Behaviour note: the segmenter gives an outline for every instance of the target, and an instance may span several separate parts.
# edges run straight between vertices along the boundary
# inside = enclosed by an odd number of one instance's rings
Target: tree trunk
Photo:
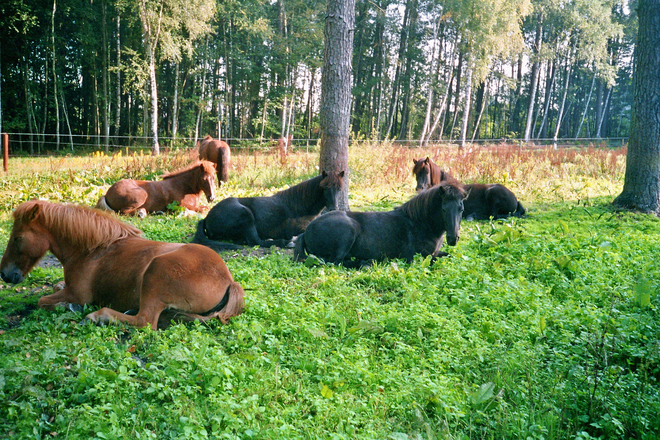
[[[51,33],[52,55],[52,66],[53,84],[53,88],[54,108],[56,116],[56,128],[55,132],[56,140],[56,150],[59,151],[60,147],[60,120],[58,96],[57,82],[56,63],[55,33],[55,22],[56,4],[56,0],[53,0],[53,6],[51,20]]]
[[[320,128],[321,134],[319,167],[323,171],[345,172],[346,184],[338,209],[349,210],[348,197],[348,143],[350,124],[351,79],[352,70],[351,65],[355,11],[355,0],[328,0],[324,34],[325,40],[322,81],[322,92],[320,110]]]
[[[101,1],[102,17],[101,16],[102,43],[102,52],[103,60],[101,64],[102,74],[103,114],[103,124],[104,144],[105,154],[109,153],[110,118],[110,105],[109,82],[110,55],[107,25],[107,1]]]
[[[469,61],[466,66],[466,80],[465,93],[464,112],[462,117],[461,132],[461,138],[459,148],[463,148],[466,144],[466,140],[468,127],[469,118],[471,106],[472,82],[473,72],[473,67]]]
[[[553,146],[556,150],[557,146],[558,135],[560,130],[564,111],[566,99],[569,87],[572,67],[572,62],[570,58],[570,49],[567,55],[567,67],[563,93],[562,100],[557,118],[555,129],[553,137]]]
[[[638,0],[638,35],[634,61],[632,118],[623,191],[613,202],[616,206],[639,210],[660,215],[660,92],[660,21],[660,0]]]
[[[152,146],[152,155],[159,155],[160,151],[158,137],[158,96],[156,78],[156,55],[155,53],[159,34],[153,35],[146,8],[146,0],[141,0],[140,5],[140,13],[144,34],[143,41],[148,63],[149,85],[150,107],[150,123]],[[161,18],[162,16],[162,4],[161,6]]]
[[[583,112],[582,117],[580,122],[576,133],[575,138],[577,140],[579,136],[581,130],[589,107],[590,101],[594,87],[595,83],[596,75],[596,73],[594,72],[589,93],[586,101],[585,108]]]
[[[528,108],[526,124],[524,135],[524,142],[529,143],[531,138],[532,126],[536,97],[540,68],[540,61],[537,57],[533,64],[531,76],[530,91],[530,100]],[[535,41],[535,53],[538,58],[541,49],[542,39],[542,17],[540,14]]]
[[[120,16],[118,12],[116,19],[116,33],[116,49],[117,53],[116,72],[116,96],[115,119],[115,136],[119,135],[121,116],[121,25]]]
[[[178,128],[179,98],[180,76],[180,63],[176,61],[175,66],[175,77],[174,90],[172,116],[172,137],[176,138],[178,132]]]

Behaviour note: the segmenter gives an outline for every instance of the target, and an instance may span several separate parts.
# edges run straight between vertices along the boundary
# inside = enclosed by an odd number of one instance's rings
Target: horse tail
[[[167,327],[172,322],[185,322],[200,321],[205,322],[215,318],[220,319],[223,324],[227,324],[231,318],[239,315],[243,312],[244,304],[244,291],[241,285],[235,281],[231,281],[227,290],[220,303],[211,310],[202,314],[187,313],[179,310],[169,309],[164,310],[159,317],[158,328],[162,329]]]
[[[225,295],[228,299],[227,303],[223,309],[217,312],[217,316],[224,324],[228,323],[230,318],[240,315],[242,313],[244,306],[244,290],[239,283],[232,281]]]
[[[198,222],[196,232],[192,240],[192,243],[200,244],[208,247],[212,249],[217,252],[229,250],[234,250],[243,249],[245,246],[237,245],[232,243],[222,242],[214,240],[209,239],[206,233],[206,228],[205,223],[206,219],[203,219]]]
[[[231,161],[231,154],[228,146],[225,148],[220,148],[218,152],[218,158],[217,160],[219,179],[224,182],[227,182],[228,180],[229,169]]]
[[[517,204],[517,208],[513,215],[517,217],[521,217],[525,215],[526,214],[526,210],[520,202],[518,200]]]
[[[97,203],[95,207],[97,209],[107,211],[116,212],[107,204],[106,197],[102,196]]]
[[[304,232],[303,234],[298,235],[295,242],[293,260],[300,262],[306,260],[308,254],[305,247]]]

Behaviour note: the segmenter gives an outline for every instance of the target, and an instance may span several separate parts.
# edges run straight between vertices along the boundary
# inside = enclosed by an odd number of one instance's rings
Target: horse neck
[[[277,196],[283,199],[289,208],[298,215],[308,215],[320,212],[325,205],[325,200],[323,196],[323,190],[320,186],[320,182],[324,178],[320,175],[278,193]]]
[[[191,179],[190,176],[198,171],[195,170],[191,170],[162,180],[163,184],[167,184],[172,192],[181,193],[184,195],[191,194],[199,194],[202,190],[198,178]]]
[[[445,174],[440,167],[436,164],[432,162],[430,163],[431,177],[431,185],[434,186],[440,183],[443,179],[443,174]]]

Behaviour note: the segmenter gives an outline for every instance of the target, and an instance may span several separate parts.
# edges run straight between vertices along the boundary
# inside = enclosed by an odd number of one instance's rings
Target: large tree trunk
[[[355,13],[355,0],[328,0],[325,27],[325,43],[322,80],[322,92],[320,110],[320,128],[321,134],[319,167],[323,171],[329,171],[344,172],[348,184],[348,143],[350,123],[351,81],[351,59]],[[346,185],[338,209],[349,210],[348,197],[348,185]]]
[[[660,20],[660,0],[638,0],[638,34],[634,65],[633,83],[634,87],[630,136],[628,146],[626,169],[623,191],[613,202],[616,206],[635,209],[660,215],[660,92]]]

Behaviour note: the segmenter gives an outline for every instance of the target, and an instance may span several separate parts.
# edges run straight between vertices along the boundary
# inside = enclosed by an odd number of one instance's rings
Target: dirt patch
[[[262,257],[271,254],[275,252],[291,256],[293,256],[293,249],[283,248],[253,248],[248,247],[238,250],[233,250],[221,252],[220,255],[225,259],[235,258],[240,257]]]
[[[46,268],[57,267],[62,267],[62,265],[56,257],[51,254],[47,254],[38,262],[37,266]]]

